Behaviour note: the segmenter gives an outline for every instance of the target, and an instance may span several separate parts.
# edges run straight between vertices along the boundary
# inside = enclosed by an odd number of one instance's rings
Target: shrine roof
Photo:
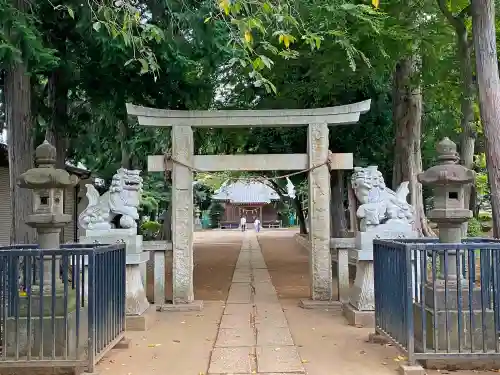
[[[253,204],[263,203],[267,204],[280,199],[279,195],[269,186],[261,182],[251,181],[252,182],[242,181],[231,182],[227,181],[215,193],[212,197],[213,200],[220,201],[225,201],[236,204],[240,203]]]

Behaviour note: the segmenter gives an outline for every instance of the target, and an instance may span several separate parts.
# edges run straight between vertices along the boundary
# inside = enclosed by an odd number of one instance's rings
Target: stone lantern
[[[424,301],[427,322],[436,322],[432,324],[427,324],[425,336],[423,330],[423,311],[420,302],[414,304],[415,328],[415,338],[417,342],[427,339],[427,348],[442,349],[447,347],[452,350],[466,349],[470,350],[473,344],[476,348],[486,341],[486,346],[492,350],[496,347],[496,338],[493,334],[485,340],[480,329],[471,329],[467,322],[459,329],[459,314],[463,322],[474,320],[474,327],[486,326],[492,333],[494,329],[494,311],[489,309],[482,310],[481,286],[473,284],[471,291],[469,284],[461,274],[457,274],[457,260],[461,259],[452,246],[448,246],[447,269],[447,280],[444,280],[445,257],[440,253],[440,268],[435,285],[432,280],[427,280],[424,290],[425,294]],[[437,224],[439,232],[439,242],[449,244],[462,244],[462,227],[472,216],[472,212],[464,205],[465,199],[465,188],[475,182],[475,172],[459,164],[459,158],[456,148],[456,144],[445,137],[437,146],[438,157],[439,163],[418,175],[419,182],[432,188],[434,195],[434,207],[428,214],[429,219]],[[472,340],[469,335],[475,336]]]
[[[201,211],[199,207],[196,207],[195,210],[194,228],[195,231],[200,231],[202,228],[201,215]]]
[[[440,242],[447,243],[460,243],[462,236],[461,228],[463,223],[468,221],[472,217],[472,213],[468,208],[464,207],[465,197],[465,187],[475,182],[475,172],[459,164],[458,165],[459,158],[456,148],[456,144],[448,138],[444,138],[437,146],[439,164],[418,175],[418,179],[423,185],[427,185],[433,188],[434,196],[434,207],[427,216],[438,225]]]
[[[76,186],[78,179],[75,175],[71,175],[65,170],[55,168],[56,160],[56,149],[45,140],[41,145],[36,148],[35,155],[35,162],[37,167],[29,170],[22,174],[18,179],[17,183],[20,188],[29,189],[33,191],[33,213],[29,215],[26,224],[36,229],[40,248],[45,249],[55,249],[59,248],[60,242],[60,233],[62,228],[72,221],[71,215],[64,213],[64,192],[67,188]],[[44,266],[44,279],[46,283],[50,283],[51,277],[51,265],[49,261]],[[59,269],[58,264],[56,264],[56,269]]]
[[[437,144],[437,147],[439,164],[430,168],[424,172],[418,175],[418,180],[424,185],[430,186],[433,190],[434,196],[434,208],[428,213],[428,218],[437,224],[439,232],[439,240],[443,243],[461,243],[462,239],[462,225],[472,217],[472,213],[469,209],[464,207],[465,197],[465,187],[475,182],[475,172],[459,164],[459,156],[456,149],[456,144],[446,137]],[[448,259],[449,280],[451,281],[457,277],[456,272],[456,258],[451,255]]]

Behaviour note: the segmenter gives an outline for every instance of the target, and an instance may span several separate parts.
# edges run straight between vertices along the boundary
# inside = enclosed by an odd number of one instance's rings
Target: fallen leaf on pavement
[[[148,347],[152,348],[161,346],[161,344],[148,344]]]
[[[303,359],[300,361],[304,364],[309,363],[309,360],[305,359]]]

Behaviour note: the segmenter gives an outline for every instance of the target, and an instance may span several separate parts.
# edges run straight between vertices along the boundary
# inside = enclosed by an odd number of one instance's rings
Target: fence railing
[[[19,367],[68,367],[83,368],[93,373],[94,366],[105,353],[123,338],[125,329],[125,284],[126,260],[125,245],[69,244],[57,249],[40,249],[35,245],[25,245],[0,247],[0,368]]]
[[[500,241],[490,239],[470,238],[459,244],[445,244],[433,239],[405,240],[374,240],[374,251],[375,324],[377,333],[384,335],[397,347],[408,355],[408,362],[413,363],[420,360],[445,359],[500,359]]]

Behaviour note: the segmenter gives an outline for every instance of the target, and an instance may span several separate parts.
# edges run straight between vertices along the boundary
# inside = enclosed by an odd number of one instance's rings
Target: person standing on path
[[[246,218],[243,214],[240,219],[240,226],[243,233],[246,229]]]
[[[256,217],[254,221],[254,227],[256,231],[256,232],[260,232],[260,220]]]

